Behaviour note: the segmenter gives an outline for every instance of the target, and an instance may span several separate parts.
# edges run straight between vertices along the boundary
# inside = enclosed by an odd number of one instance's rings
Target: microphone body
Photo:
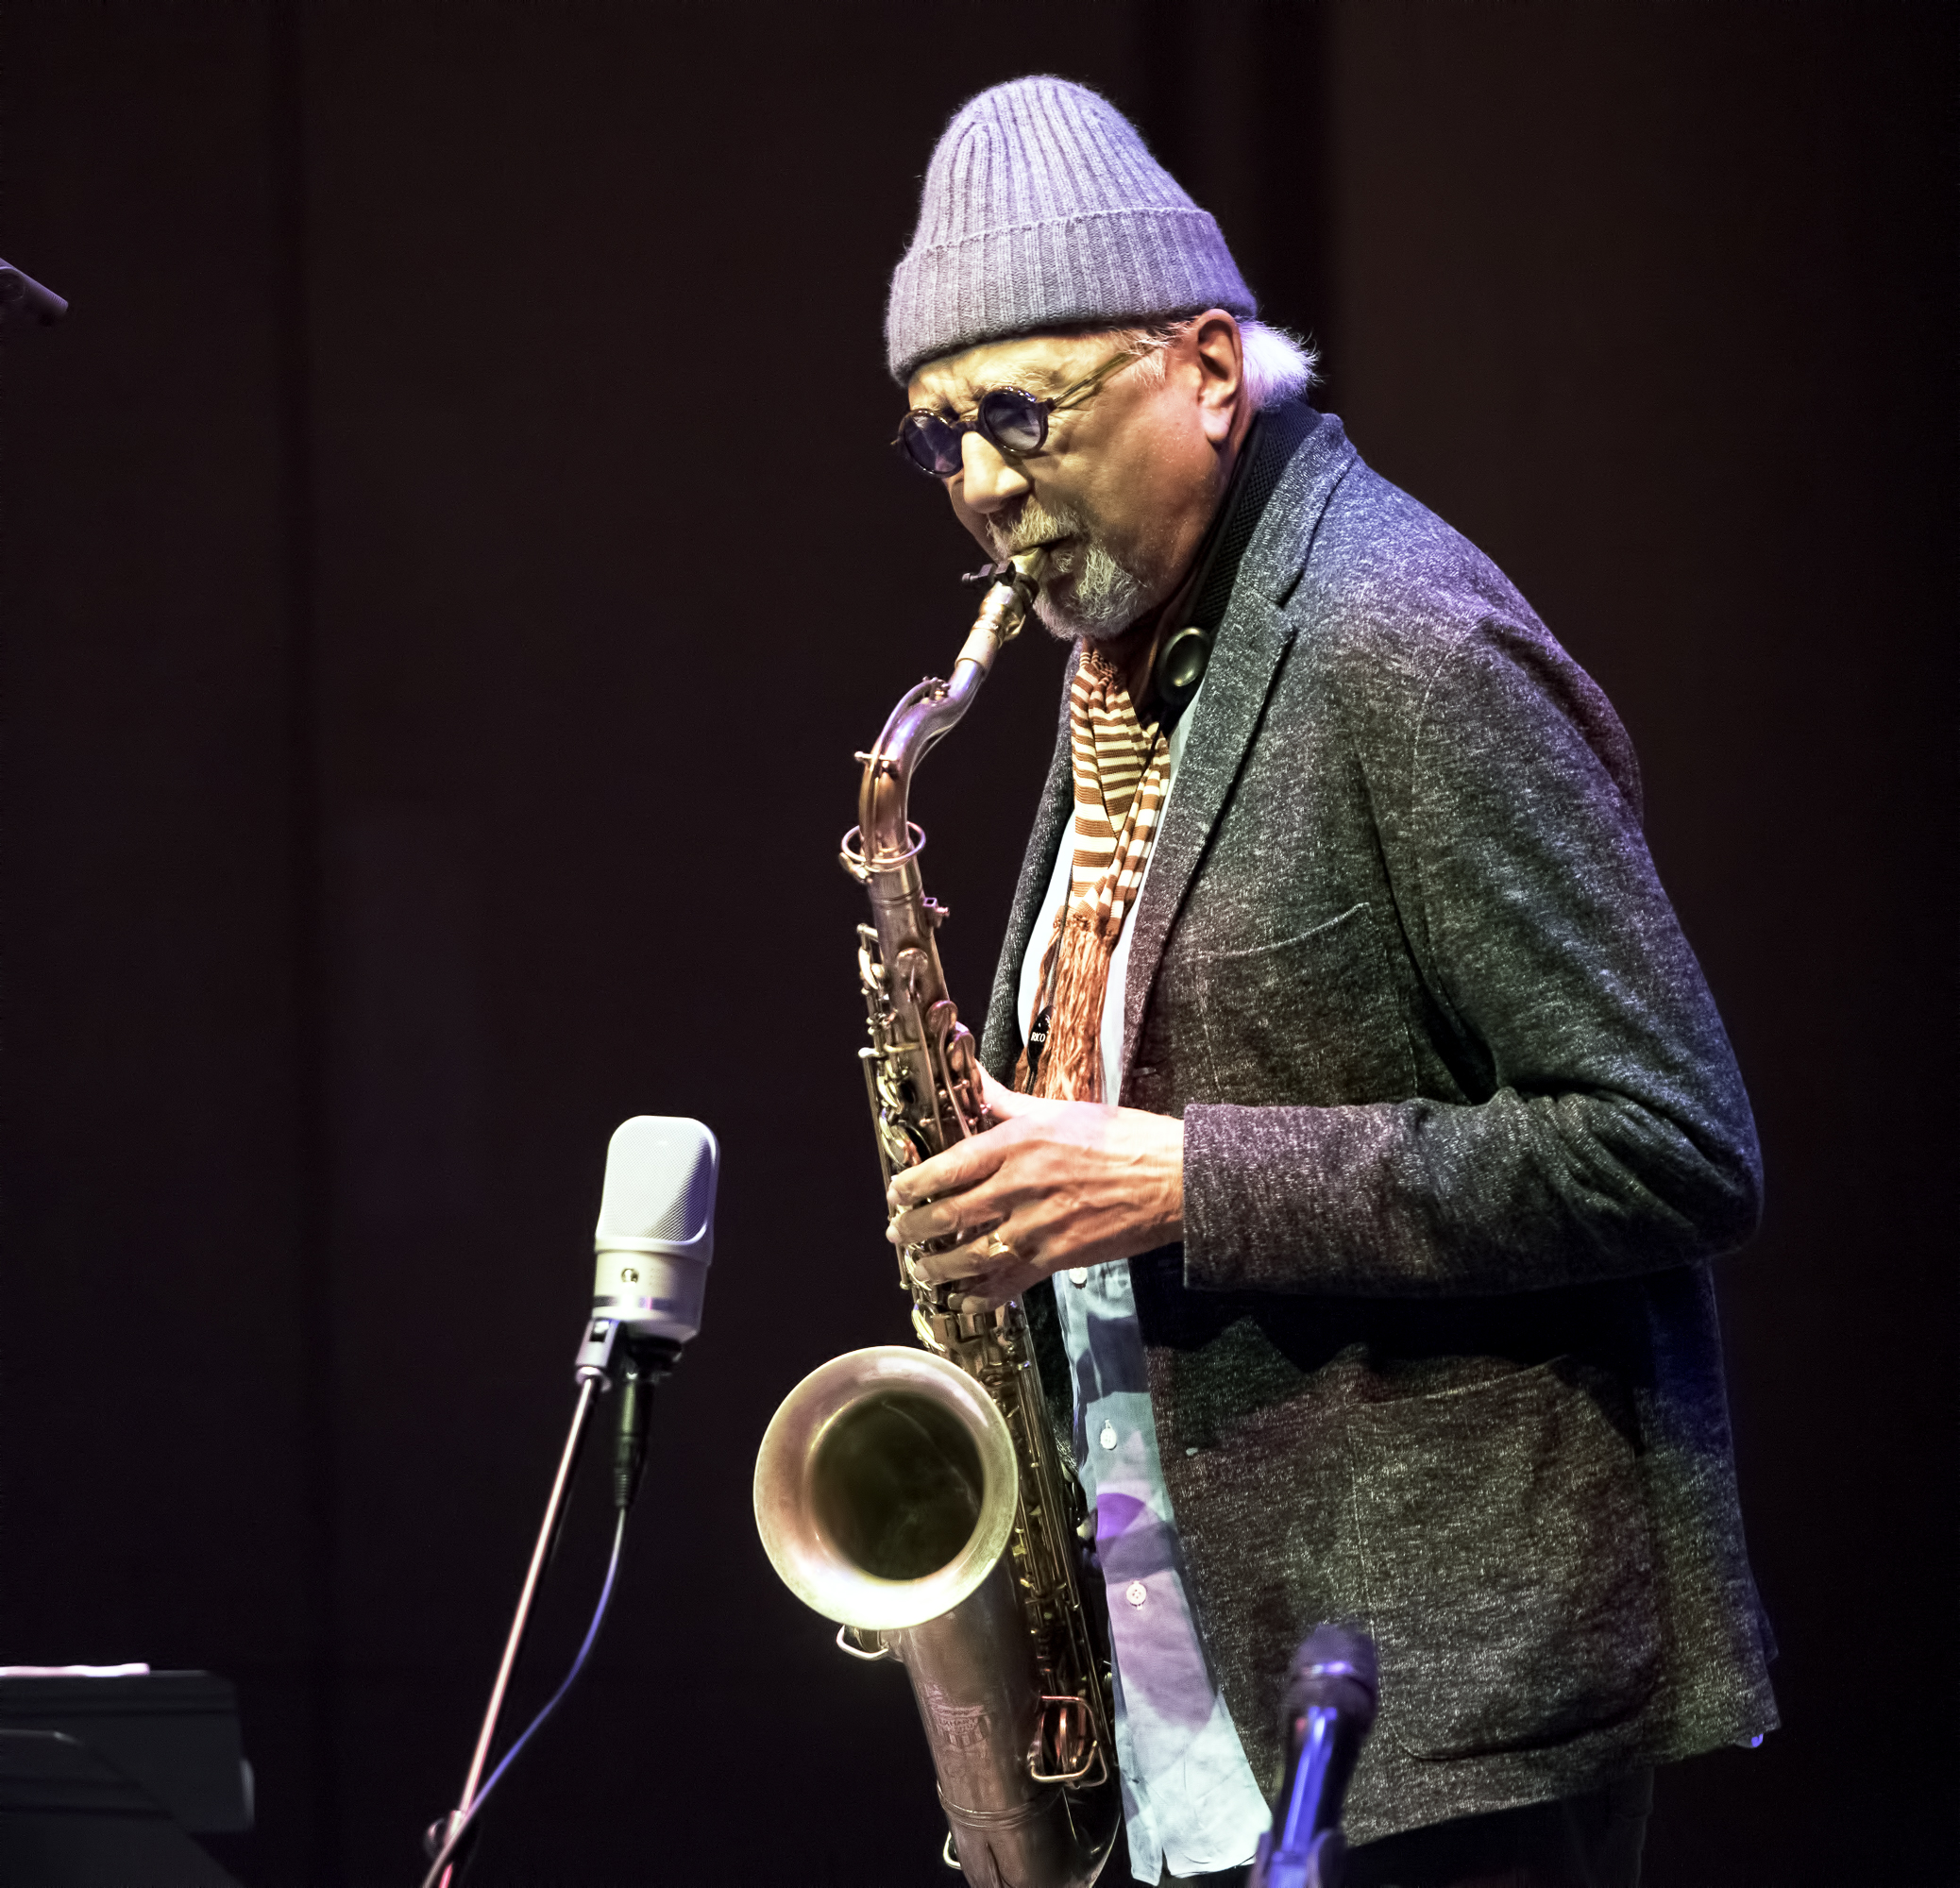
[[[1367,1636],[1350,1629],[1323,1624],[1296,1649],[1282,1699],[1281,1723],[1288,1762],[1269,1835],[1262,1840],[1249,1888],[1341,1888],[1345,1876],[1345,1844],[1340,1829],[1341,1811],[1360,1750],[1376,1716],[1378,1684],[1376,1653]]]
[[[718,1172],[718,1144],[710,1129],[692,1119],[641,1116],[624,1121],[611,1137],[595,1242],[595,1279],[591,1313],[574,1369],[581,1381],[596,1380],[619,1391],[613,1469],[615,1505],[622,1510],[632,1506],[644,1463],[646,1428],[652,1390],[671,1370],[683,1347],[700,1329],[706,1272],[713,1256],[713,1224]]]
[[[718,1171],[718,1145],[710,1129],[691,1119],[639,1116],[621,1123],[611,1138],[595,1242],[596,1263],[592,1316],[684,1344],[699,1333],[706,1272],[713,1256],[713,1222]]]

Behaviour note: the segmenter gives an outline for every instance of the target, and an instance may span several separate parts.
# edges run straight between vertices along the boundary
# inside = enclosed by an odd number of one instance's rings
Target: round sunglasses
[[[1006,458],[1022,457],[1039,450],[1046,441],[1050,415],[1082,405],[1115,372],[1141,357],[1126,350],[1113,356],[1051,398],[1039,398],[1017,387],[994,388],[980,396],[973,417],[957,421],[929,409],[916,408],[905,413],[892,445],[902,448],[913,464],[928,476],[943,480],[963,470],[963,435],[975,430]]]

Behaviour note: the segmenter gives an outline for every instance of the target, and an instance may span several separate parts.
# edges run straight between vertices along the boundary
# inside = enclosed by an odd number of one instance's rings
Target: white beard
[[[1045,510],[1031,497],[1024,500],[1009,530],[997,530],[990,519],[985,528],[996,559],[1002,559],[1065,535],[1073,541],[1053,556],[1034,613],[1058,640],[1097,642],[1113,638],[1162,599],[1161,586],[1151,584],[1118,560],[1090,531],[1079,513]]]

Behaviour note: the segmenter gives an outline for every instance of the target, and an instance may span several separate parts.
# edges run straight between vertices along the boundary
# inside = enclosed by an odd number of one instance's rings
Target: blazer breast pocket
[[[1305,933],[1271,945],[1197,957],[1191,967],[1214,1102],[1249,1105],[1323,1105],[1408,1099],[1415,1090],[1415,1068],[1408,1033],[1368,907],[1364,902]]]

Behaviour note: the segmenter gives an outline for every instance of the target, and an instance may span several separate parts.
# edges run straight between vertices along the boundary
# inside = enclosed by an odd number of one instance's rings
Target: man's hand
[[[958,1234],[961,1245],[918,1260],[921,1274],[935,1281],[972,1280],[972,1295],[997,1306],[1055,1272],[1126,1257],[1182,1238],[1182,1122],[1137,1109],[1025,1097],[984,1076],[987,1102],[999,1125],[895,1176],[887,1195],[893,1217],[887,1238],[903,1247]]]

